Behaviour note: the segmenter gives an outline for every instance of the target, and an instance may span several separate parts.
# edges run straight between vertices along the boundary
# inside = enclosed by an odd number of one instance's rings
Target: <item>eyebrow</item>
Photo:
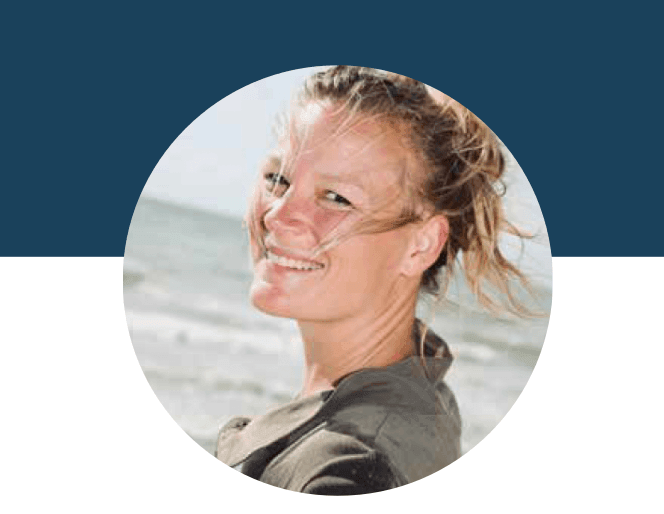
[[[282,163],[282,157],[278,155],[272,154],[273,155],[268,155],[266,159],[264,161],[264,167],[273,167],[280,168]]]
[[[352,183],[357,186],[364,191],[365,181],[360,177],[358,173],[347,173],[340,175],[335,174],[319,173],[318,175],[325,180],[333,182],[344,182],[344,181]]]

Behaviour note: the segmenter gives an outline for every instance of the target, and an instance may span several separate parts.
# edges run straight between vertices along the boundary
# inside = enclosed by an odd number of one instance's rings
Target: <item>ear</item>
[[[449,235],[449,223],[446,217],[442,215],[434,215],[424,222],[415,225],[408,251],[402,269],[403,273],[408,276],[419,276],[431,266],[437,259],[444,247]]]

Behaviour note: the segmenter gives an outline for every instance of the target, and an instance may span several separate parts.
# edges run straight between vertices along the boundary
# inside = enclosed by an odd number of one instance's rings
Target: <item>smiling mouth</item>
[[[304,261],[280,256],[267,249],[264,256],[269,261],[284,267],[301,271],[311,271],[321,269],[325,266],[322,264]]]

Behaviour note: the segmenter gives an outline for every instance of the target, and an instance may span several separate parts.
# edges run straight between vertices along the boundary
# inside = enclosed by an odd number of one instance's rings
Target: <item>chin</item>
[[[256,309],[268,315],[277,317],[293,319],[295,317],[290,306],[284,303],[283,298],[279,298],[272,294],[260,285],[255,284],[251,286],[250,297],[250,302]]]

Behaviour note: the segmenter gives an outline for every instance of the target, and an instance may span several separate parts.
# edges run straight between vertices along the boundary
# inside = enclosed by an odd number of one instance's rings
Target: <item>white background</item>
[[[316,497],[280,490],[245,477],[215,460],[177,426],[154,396],[134,355],[123,312],[122,258],[5,258],[0,260],[2,358],[0,365],[3,423],[0,451],[3,470],[1,512],[38,512],[64,509],[68,512],[231,512],[235,509],[297,512],[301,509],[338,513],[339,508],[363,508],[388,512],[420,511],[461,512],[662,512],[664,505],[661,496],[663,442],[661,367],[664,354],[661,326],[664,258],[554,258],[552,318],[540,360],[519,400],[498,427],[466,456],[431,477],[392,491],[359,497]]]

